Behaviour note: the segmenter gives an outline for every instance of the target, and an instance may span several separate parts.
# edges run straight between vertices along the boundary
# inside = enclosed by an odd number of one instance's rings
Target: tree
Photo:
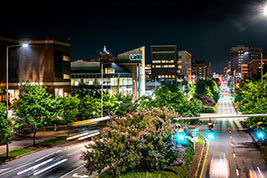
[[[80,99],[84,97],[89,95],[94,97],[99,98],[101,97],[101,94],[99,92],[97,87],[90,85],[80,84],[80,85],[73,87],[72,86],[71,95],[74,96],[78,95]]]
[[[76,121],[79,113],[79,109],[80,99],[79,100],[78,95],[77,95],[73,97],[72,96],[66,97],[62,97],[60,100],[60,107],[62,111],[61,115],[62,117],[62,121],[61,119],[60,123],[67,123]]]
[[[14,129],[19,132],[25,133],[25,134],[29,133],[33,133],[33,145],[35,145],[35,141],[36,133],[40,127],[50,124],[54,122],[58,119],[59,111],[59,99],[53,97],[46,92],[46,87],[41,84],[37,84],[33,85],[28,82],[22,86],[22,90],[21,88],[22,93],[19,97],[19,99],[15,101],[14,105],[14,109],[16,113]]]
[[[88,95],[84,97],[80,100],[80,118],[80,119],[84,120],[93,118],[97,118],[101,116],[101,99],[93,97],[93,96]]]
[[[8,143],[10,143],[12,139],[11,132],[11,127],[9,125],[9,120],[7,120],[6,115],[6,106],[2,103],[0,101],[0,139],[1,137],[0,141],[0,145],[5,144],[7,145],[7,152],[6,156],[8,157]],[[1,90],[0,93],[1,95]]]

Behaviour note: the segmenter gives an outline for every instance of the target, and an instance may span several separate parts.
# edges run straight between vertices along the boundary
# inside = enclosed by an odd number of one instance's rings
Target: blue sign
[[[129,57],[130,60],[133,61],[138,61],[142,60],[142,54],[130,54]]]

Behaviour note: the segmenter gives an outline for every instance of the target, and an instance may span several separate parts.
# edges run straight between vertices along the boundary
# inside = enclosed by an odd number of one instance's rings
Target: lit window
[[[109,74],[110,73],[115,73],[115,69],[113,68],[105,68],[105,73]]]
[[[155,68],[161,68],[161,65],[155,65]]]
[[[177,70],[177,73],[181,73],[181,70]]]
[[[70,74],[63,74],[63,79],[70,79],[71,78]]]
[[[172,75],[172,78],[175,78],[175,75]]]
[[[153,60],[152,63],[161,63],[160,60]]]
[[[55,96],[63,97],[63,88],[55,88]]]
[[[170,60],[169,63],[174,63],[174,60]]]
[[[169,65],[169,68],[174,68],[176,66],[174,65]]]
[[[70,57],[68,56],[63,56],[63,61],[70,61]]]
[[[172,75],[169,75],[169,78],[172,78]]]
[[[181,69],[182,69],[182,65],[178,65],[178,68]]]

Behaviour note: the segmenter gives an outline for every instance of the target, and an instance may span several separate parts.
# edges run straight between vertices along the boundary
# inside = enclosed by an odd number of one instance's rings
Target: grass
[[[9,157],[14,157],[26,154],[27,153],[34,151],[30,149],[17,149],[9,152]],[[6,153],[2,154],[1,153],[0,157],[5,157],[6,155]]]
[[[61,138],[57,138],[55,139],[49,140],[42,142],[41,142],[36,145],[41,146],[51,146],[63,143],[64,143],[68,140]]]
[[[177,178],[177,174],[173,173],[174,172],[160,171],[151,172],[145,171],[147,172],[143,171],[133,171],[126,173],[119,176],[114,176],[114,178],[116,177],[117,178]],[[109,175],[103,175],[98,178],[113,178],[113,176]]]

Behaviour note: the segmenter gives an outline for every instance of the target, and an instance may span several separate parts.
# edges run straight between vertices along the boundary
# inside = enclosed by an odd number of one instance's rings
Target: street
[[[244,178],[249,177],[249,170],[255,171],[257,175],[262,178],[267,176],[267,170],[266,163],[264,159],[265,157],[257,147],[252,138],[246,131],[246,129],[241,126],[240,121],[243,119],[234,118],[229,119],[216,119],[214,127],[215,135],[214,139],[209,141],[209,150],[207,160],[205,165],[204,172],[202,177],[209,178],[209,168],[212,156],[217,155],[221,153],[225,153],[226,157],[229,161],[230,171],[230,177],[233,178],[241,177]],[[217,115],[233,115],[237,114],[233,105],[231,97],[229,94],[223,94],[218,104]],[[207,127],[208,120],[205,120],[203,124],[199,127],[203,135],[206,135]]]

